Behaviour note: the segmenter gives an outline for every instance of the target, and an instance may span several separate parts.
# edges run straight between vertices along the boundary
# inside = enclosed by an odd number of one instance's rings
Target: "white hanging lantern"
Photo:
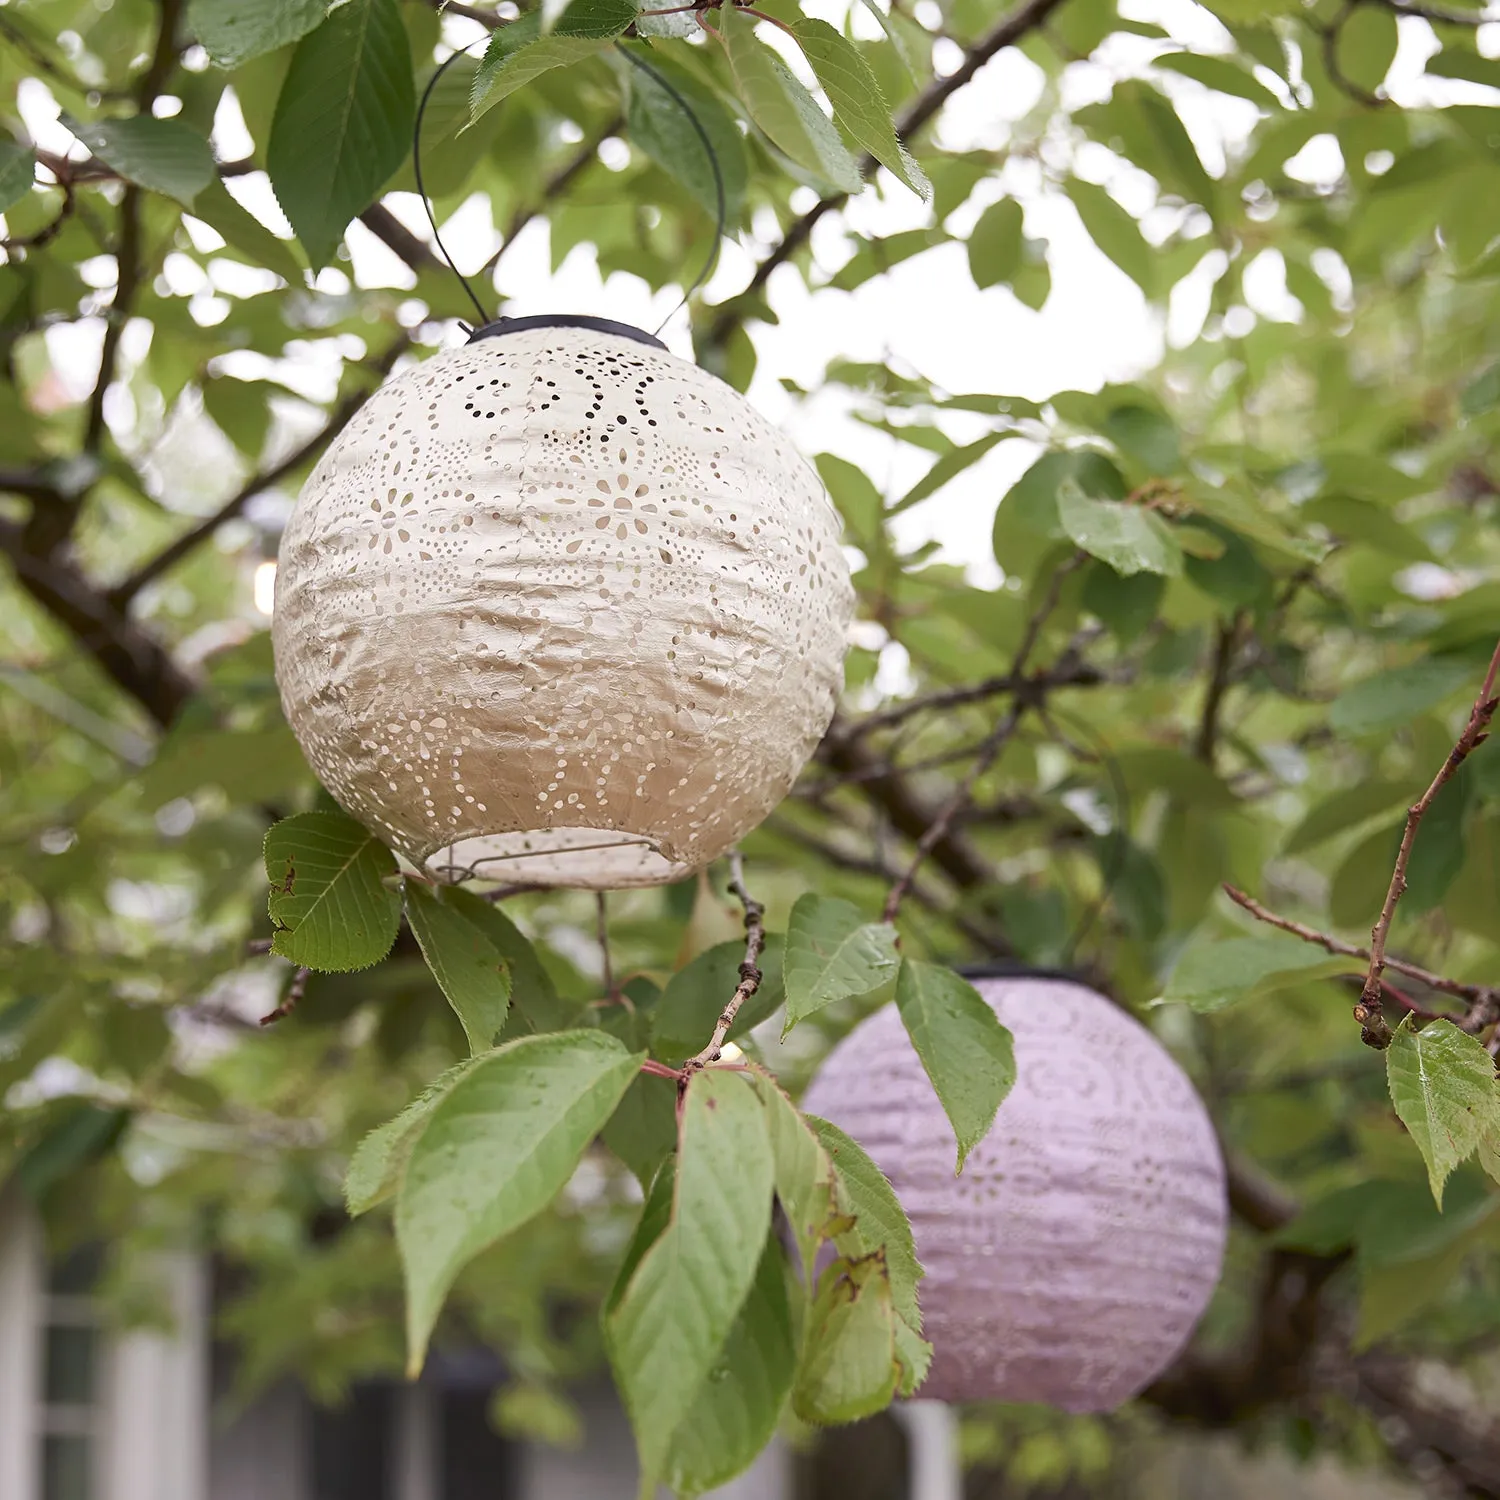
[[[437,873],[604,889],[673,881],[725,852],[784,796],[828,725],[840,685],[852,595],[837,515],[816,475],[788,440],[731,388],[634,328],[589,318],[505,319],[390,381],[370,398],[313,470],[282,540],[272,628],[284,711],[313,768],[341,804],[415,864]]]
[[[1052,976],[979,977],[976,986],[1014,1036],[1018,1078],[989,1133],[955,1178],[953,1133],[892,1005],[869,1017],[834,1049],[806,1094],[803,1107],[834,1122],[860,1143],[888,1176],[911,1221],[925,1276],[919,1287],[925,1333],[936,1351],[923,1398],[1047,1403],[1071,1412],[1110,1411],[1138,1393],[1173,1361],[1206,1307],[1219,1277],[1227,1231],[1226,1185],[1221,1156],[1207,1113],[1181,1068],[1146,1030],[1107,999],[1077,983]]]

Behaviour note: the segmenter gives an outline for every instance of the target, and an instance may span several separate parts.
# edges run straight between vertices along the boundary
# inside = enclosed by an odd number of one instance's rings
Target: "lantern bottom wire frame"
[[[554,827],[546,829],[464,838],[430,856],[425,863],[427,872],[442,883],[520,879],[538,885],[601,889],[605,890],[668,883],[692,874],[692,867],[663,855],[654,841],[638,836],[613,837],[604,829],[577,827]]]

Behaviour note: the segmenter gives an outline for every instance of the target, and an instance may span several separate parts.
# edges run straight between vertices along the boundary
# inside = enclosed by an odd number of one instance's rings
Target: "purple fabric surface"
[[[936,1349],[923,1398],[1047,1403],[1072,1412],[1112,1410],[1141,1390],[1170,1363],[1190,1336],[1218,1281],[1227,1231],[1226,1185],[1217,1141],[1203,1105],[1177,1063],[1142,1026],[1104,998],[1080,985],[1055,978],[981,979],[975,984],[1014,1035],[1018,1078],[986,1139],[970,1155],[962,1177],[954,1177],[955,1145],[951,1129],[892,1005],[871,1016],[833,1051],[806,1094],[802,1107],[835,1123],[856,1139],[888,1175],[909,1216],[926,1274],[919,1287],[925,1333]]]

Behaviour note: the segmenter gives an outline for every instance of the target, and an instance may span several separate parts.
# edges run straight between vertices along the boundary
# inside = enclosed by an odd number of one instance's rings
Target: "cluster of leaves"
[[[904,1212],[877,1166],[832,1124],[801,1114],[767,1072],[711,1062],[680,1068],[682,1039],[706,1040],[731,990],[743,948],[732,941],[706,949],[662,991],[643,978],[580,1016],[559,1003],[533,948],[495,904],[465,889],[399,876],[395,856],[345,814],[313,810],[275,823],[264,843],[274,952],[310,970],[359,971],[387,957],[404,916],[434,979],[460,1022],[471,1052],[359,1144],[345,1179],[346,1206],[355,1218],[392,1197],[407,1294],[408,1374],[419,1374],[445,1297],[471,1259],[537,1217],[569,1182],[596,1137],[639,1175],[646,1205],[603,1312],[604,1342],[638,1435],[644,1492],[666,1478],[679,1494],[701,1494],[740,1473],[770,1440],[787,1400],[807,1423],[847,1423],[919,1388],[932,1351],[920,1338],[916,1255]],[[1010,1036],[974,989],[946,968],[897,958],[895,928],[867,921],[848,902],[807,894],[797,902],[754,1003],[734,1019],[739,1035],[784,1003],[787,1030],[826,1007],[889,989],[957,1134],[958,1164],[988,1130],[1015,1076]],[[789,1223],[795,1254],[791,1262],[772,1223],[773,1197]]]
[[[905,363],[832,361],[817,384],[877,457],[817,459],[856,552],[861,627],[838,720],[795,793],[744,846],[774,933],[735,1036],[748,1066],[697,1072],[676,1119],[673,1084],[638,1065],[680,1068],[708,1041],[745,949],[707,882],[612,897],[610,938],[626,1004],[603,1002],[587,898],[544,891],[495,902],[397,877],[387,853],[322,800],[278,711],[267,640],[249,590],[295,481],[379,364],[441,344],[465,306],[398,220],[415,101],[447,49],[479,35],[416,0],[266,5],[33,0],[0,8],[2,266],[0,548],[9,559],[1,704],[0,1166],[43,1202],[58,1240],[107,1237],[121,1306],[150,1247],[202,1234],[245,1275],[226,1316],[247,1388],[295,1370],[320,1397],[402,1364],[402,1280],[416,1336],[495,1345],[513,1373],[495,1418],[565,1434],[565,1382],[612,1360],[652,1466],[690,1490],[754,1450],[783,1402],[816,1418],[868,1411],[921,1369],[913,1266],[893,1208],[855,1150],[786,1106],[806,1079],[829,1044],[887,997],[900,1007],[965,1151],[984,1133],[1009,1073],[1004,1039],[940,966],[980,953],[1081,966],[1174,1045],[1210,1106],[1229,1155],[1275,1175],[1303,1205],[1281,1229],[1240,1227],[1205,1339],[1212,1350],[1254,1325],[1280,1250],[1314,1258],[1357,1337],[1484,1379],[1500,1326],[1494,1086],[1483,1039],[1421,1017],[1398,1030],[1383,1072],[1347,1018],[1361,964],[1261,926],[1215,893],[1227,879],[1289,916],[1361,944],[1384,896],[1407,807],[1449,751],[1497,634],[1500,251],[1494,242],[1496,70],[1462,7],[1433,24],[1385,6],[1212,0],[1213,43],[1079,0],[1002,15],[990,0],[955,0],[834,30],[766,0],[792,38],[734,7],[652,17],[591,0],[513,18],[438,80],[424,124],[425,176],[441,219],[477,194],[501,225],[545,219],[555,264],[577,246],[655,289],[680,281],[718,213],[716,178],[675,90],[715,145],[731,236],[751,225],[823,300],[969,279],[1008,330],[1053,307],[1065,268],[1035,207],[1066,213],[1151,304],[1208,296],[1206,321],[1150,375],[1088,391],[948,389]],[[1462,982],[1492,982],[1500,962],[1500,750],[1485,744],[1439,795],[1417,839],[1390,950]],[[940,107],[955,45],[976,60],[1002,27],[1038,77],[1038,101],[998,145],[889,129]],[[742,388],[755,377],[755,324],[775,321],[760,278],[742,298],[698,315],[700,357]],[[955,497],[993,517],[994,586],[911,543],[911,527]],[[368,285],[338,245],[356,216],[411,262],[405,286]],[[1398,25],[1429,44],[1426,87],[1456,90],[1440,108],[1389,99]],[[897,915],[901,958],[877,913],[922,836],[962,787],[967,794]],[[1344,1440],[1348,1383],[1296,1399],[1297,1443]],[[523,1079],[544,1172],[485,1146]],[[836,215],[865,166],[878,161],[901,229]],[[314,973],[294,1014],[262,1032],[289,966],[244,954],[260,935],[292,964],[360,972]],[[711,1304],[661,1296],[666,1262],[681,1255],[728,1278]],[[52,100],[80,143],[68,164],[28,143],[20,98],[34,121]],[[720,1109],[745,1131],[746,1194],[722,1197]],[[1285,1393],[1231,1387],[1211,1420],[1257,1422]],[[232,99],[252,143],[244,159],[216,159],[210,128]],[[78,341],[112,329],[96,391],[77,391]],[[483,1158],[459,1201],[442,1183],[447,1149]],[[326,402],[298,375],[313,364],[343,372]],[[652,1341],[671,1333],[681,1360],[658,1379]],[[816,259],[796,190],[820,194]],[[767,1232],[774,1201],[802,1239],[790,1249]],[[269,822],[273,928],[257,860]],[[266,182],[296,238],[245,189]],[[1460,1009],[1416,985],[1423,1011]],[[1203,119],[1241,119],[1215,143]]]

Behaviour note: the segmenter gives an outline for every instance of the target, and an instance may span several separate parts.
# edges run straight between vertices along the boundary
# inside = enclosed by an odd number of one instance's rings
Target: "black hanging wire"
[[[716,229],[709,255],[694,281],[654,332],[658,335],[706,282],[716,268],[727,223],[727,197],[720,160],[705,126],[682,92],[662,72],[623,46],[616,48],[630,64],[648,76],[685,115],[703,150],[713,177],[716,205]],[[415,116],[412,149],[414,180],[431,229],[433,241],[442,259],[458,280],[475,309],[481,325],[489,321],[489,315],[469,281],[458,268],[442,241],[431,200],[425,188],[421,162],[421,134],[425,113],[438,82],[450,65],[488,37],[481,37],[448,55],[437,67],[424,88]]]
[[[713,177],[716,203],[716,227],[709,255],[694,281],[688,286],[679,302],[654,330],[657,335],[690,301],[692,297],[707,281],[717,266],[723,238],[727,227],[727,196],[719,158],[704,124],[682,93],[663,73],[630,50],[622,46],[616,48],[631,64],[644,73],[681,109],[701,144]]]
[[[412,153],[415,184],[423,205],[432,233],[433,240],[442,258],[462,286],[477,313],[480,325],[488,322],[489,316],[469,281],[458,268],[442,241],[436,220],[432,203],[424,184],[421,162],[421,131],[426,109],[436,86],[450,65],[481,42],[488,41],[488,37],[481,37],[452,53],[439,64],[424,88],[414,120]]]

